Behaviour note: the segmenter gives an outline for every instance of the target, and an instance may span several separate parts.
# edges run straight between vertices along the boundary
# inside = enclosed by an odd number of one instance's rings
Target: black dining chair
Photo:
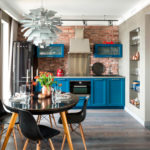
[[[5,125],[9,125],[12,114],[7,112],[6,112],[4,108],[1,99],[0,102],[0,125],[1,129],[0,136],[0,142],[3,134],[7,129],[6,127],[5,129]],[[15,124],[16,125],[18,130],[21,137],[22,140],[23,138],[23,136],[20,129],[19,123],[18,119]],[[15,132],[15,129],[12,130],[14,140],[15,148],[17,150],[18,148],[17,149],[17,144]]]
[[[72,125],[74,124],[78,124],[79,126],[80,131],[81,135],[85,150],[87,150],[86,146],[84,133],[83,130],[81,123],[82,122],[85,120],[86,116],[86,112],[87,104],[89,97],[88,95],[84,100],[84,103],[82,109],[78,112],[66,113],[66,115],[68,123],[69,124],[72,131],[76,131],[74,130]],[[61,150],[63,150],[66,138],[66,134],[64,134],[63,138],[62,147],[61,145]],[[61,124],[62,124],[62,122],[61,118],[59,118],[58,123]]]
[[[23,149],[26,149],[27,145],[29,140],[32,140],[37,142],[36,149],[39,150],[40,150],[40,141],[43,140],[48,140],[50,145],[51,149],[54,150],[54,148],[53,144],[51,140],[51,138],[59,134],[61,132],[57,130],[43,125],[37,125],[37,123],[32,115],[29,111],[20,110],[19,113],[19,121],[21,130],[23,134],[27,139]]]

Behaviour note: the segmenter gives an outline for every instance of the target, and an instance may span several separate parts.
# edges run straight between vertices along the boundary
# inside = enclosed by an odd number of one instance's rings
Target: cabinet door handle
[[[67,79],[58,79],[58,81],[65,81]]]
[[[114,80],[121,80],[119,79],[111,79]]]
[[[103,79],[94,79],[97,81],[101,81],[105,79]]]

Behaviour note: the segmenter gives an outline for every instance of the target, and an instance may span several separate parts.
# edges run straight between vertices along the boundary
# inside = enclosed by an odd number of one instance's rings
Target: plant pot
[[[51,87],[43,86],[42,89],[42,94],[46,96],[50,96],[51,94]]]

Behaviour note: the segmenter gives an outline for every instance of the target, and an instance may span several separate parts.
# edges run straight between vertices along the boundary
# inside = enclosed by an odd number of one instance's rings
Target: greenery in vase
[[[35,77],[37,83],[38,81],[40,83],[42,87],[45,86],[48,88],[51,86],[52,86],[53,83],[56,83],[56,81],[54,81],[54,77],[52,73],[46,72],[40,72],[40,75]]]

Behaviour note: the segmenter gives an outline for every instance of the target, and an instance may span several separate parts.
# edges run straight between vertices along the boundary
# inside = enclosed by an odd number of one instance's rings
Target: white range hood
[[[72,53],[85,53],[89,54],[91,53],[89,39],[84,39],[83,36],[84,29],[82,28],[79,28],[75,29],[75,38],[71,39],[70,41],[70,45],[69,54]]]
[[[70,45],[68,64],[68,74],[71,76],[88,76],[90,71],[89,68],[90,70],[89,66],[90,62],[90,53],[91,55],[90,48],[89,39],[83,39],[83,33],[84,29],[83,28],[81,29],[82,28],[78,29],[79,28],[75,29],[75,38],[70,40]]]

